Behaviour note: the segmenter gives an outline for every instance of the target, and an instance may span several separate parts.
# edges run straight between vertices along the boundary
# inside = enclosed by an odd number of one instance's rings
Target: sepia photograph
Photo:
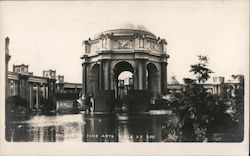
[[[0,8],[1,96],[0,155],[158,155],[248,155],[249,147],[249,1],[205,1],[70,1],[0,1]]]

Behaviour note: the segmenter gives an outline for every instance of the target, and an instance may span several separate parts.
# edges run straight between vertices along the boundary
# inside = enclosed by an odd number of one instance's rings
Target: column
[[[13,81],[14,95],[14,96],[18,95],[18,88],[17,81]]]
[[[30,94],[29,97],[30,107],[32,110],[33,103],[33,99],[32,101],[33,97],[32,99],[33,93],[33,84],[31,83],[30,82],[29,87]]]
[[[85,96],[87,93],[87,64],[86,63],[82,63],[82,92]]]
[[[110,65],[110,61],[106,60],[105,59],[104,75],[103,73],[104,77],[104,90],[110,90],[111,86],[111,80],[112,82],[111,78]]]
[[[146,90],[146,82],[147,84],[146,79],[146,71],[147,73],[146,64],[146,60],[142,60],[141,64],[142,62],[142,86],[143,88],[141,89]]]
[[[166,72],[167,63],[165,62],[161,62],[161,94],[165,94],[167,90],[167,70]]]
[[[20,82],[20,94],[23,99],[25,99],[25,83],[23,79],[21,79]]]
[[[20,87],[21,83],[20,85],[20,80],[21,79],[17,80],[17,95],[20,96],[21,96],[20,91]]]
[[[139,89],[139,81],[138,68],[138,63],[139,62],[135,61],[134,74],[133,72],[134,80],[134,89],[137,90]]]
[[[135,44],[134,45],[134,49],[137,49],[135,50],[142,48],[142,46],[140,46],[140,40],[142,37],[140,34],[136,33],[134,35]]]
[[[42,88],[43,86],[43,96],[45,100],[46,97],[46,88],[44,84],[43,84]]]
[[[137,61],[138,71],[138,89],[141,90],[145,90],[146,88],[146,71],[145,60],[139,60]]]
[[[45,86],[46,90],[46,97],[44,98],[48,99],[48,85]]]
[[[112,41],[111,37],[112,39],[112,34],[107,34],[107,46],[106,46],[108,50],[111,50],[112,48]]]
[[[37,84],[36,89],[36,105],[35,107],[38,111],[39,105],[39,84]]]
[[[11,91],[11,81],[9,79],[6,84],[7,91],[6,92],[6,97],[12,96]]]
[[[108,71],[107,69],[108,81],[108,90],[112,89],[111,88],[111,86],[112,80],[111,75],[112,77],[111,72],[112,74],[110,66],[110,61],[107,62],[107,67]]]
[[[15,81],[13,81],[13,96],[17,95],[15,93],[16,91],[15,88],[16,90],[15,85]]]
[[[139,90],[142,90],[143,88],[143,69],[141,60],[139,60],[138,63],[138,67],[139,81]]]
[[[56,80],[53,80],[52,85],[53,89],[52,87],[52,92],[51,97],[54,103],[56,102],[55,95],[56,85],[55,84]]]
[[[25,89],[26,95],[25,96],[27,101],[29,101],[30,97],[30,89],[29,85],[30,85],[28,81],[28,79],[26,79],[25,82]]]
[[[5,100],[7,98],[7,94],[9,89],[8,82],[8,67],[9,61],[11,57],[9,54],[9,39],[7,36],[5,39]]]
[[[98,75],[99,81],[99,90],[103,90],[103,63],[104,62],[100,61],[99,70],[99,77]]]
[[[139,42],[140,40],[137,36],[135,39],[135,47],[133,48],[138,49],[140,48],[140,43]]]

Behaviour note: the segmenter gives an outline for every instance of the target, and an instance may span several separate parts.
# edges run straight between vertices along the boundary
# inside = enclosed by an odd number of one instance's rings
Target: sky
[[[142,1],[121,1],[117,2],[113,1],[96,1],[92,2],[88,1],[32,1],[14,2],[0,1],[0,41],[1,53],[4,52],[4,38],[8,36],[10,40],[9,46],[11,58],[8,70],[12,70],[12,64],[29,64],[29,71],[38,76],[42,76],[42,71],[50,69],[56,70],[56,75],[64,75],[65,81],[72,82],[81,83],[82,77],[81,61],[80,57],[83,53],[82,41],[92,37],[96,34],[106,30],[112,25],[116,25],[126,21],[143,25],[155,35],[166,39],[168,43],[167,48],[167,52],[170,56],[168,63],[168,80],[173,74],[180,83],[184,77],[194,77],[189,71],[190,65],[198,62],[198,55],[205,55],[209,57],[209,67],[215,72],[210,76],[225,76],[228,80],[232,74],[247,74],[248,70],[249,62],[249,1],[230,1]]]

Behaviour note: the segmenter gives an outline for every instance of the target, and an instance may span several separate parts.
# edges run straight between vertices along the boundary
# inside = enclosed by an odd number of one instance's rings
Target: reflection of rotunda
[[[130,23],[115,28],[99,33],[92,39],[87,40],[83,42],[84,51],[82,56],[83,64],[82,62],[83,72],[83,93],[86,94],[97,95],[101,90],[104,95],[106,91],[114,92],[115,97],[118,97],[118,75],[124,71],[128,71],[133,74],[134,90],[139,92],[142,91],[149,92],[153,98],[165,93],[167,85],[167,60],[169,56],[166,53],[166,48],[167,42],[163,39],[157,38],[154,34],[150,32],[143,26]]]

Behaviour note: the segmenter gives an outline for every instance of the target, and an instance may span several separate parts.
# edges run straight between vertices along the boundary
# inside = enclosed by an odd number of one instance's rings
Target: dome
[[[104,31],[99,33],[94,36],[94,38],[97,38],[99,35],[107,33],[131,33],[138,32],[145,33],[154,38],[155,38],[155,35],[149,31],[146,27],[141,24],[139,24],[131,22],[119,22],[115,23],[110,23],[107,25],[105,26],[104,24],[103,29]]]
[[[117,22],[119,23],[113,23],[109,25],[105,28],[106,31],[110,30],[123,29],[134,30],[138,30],[143,31],[150,32],[146,27],[140,24],[131,22],[119,22],[121,23]]]
[[[169,84],[179,84],[179,83],[175,77],[176,76],[172,76],[168,83]]]

